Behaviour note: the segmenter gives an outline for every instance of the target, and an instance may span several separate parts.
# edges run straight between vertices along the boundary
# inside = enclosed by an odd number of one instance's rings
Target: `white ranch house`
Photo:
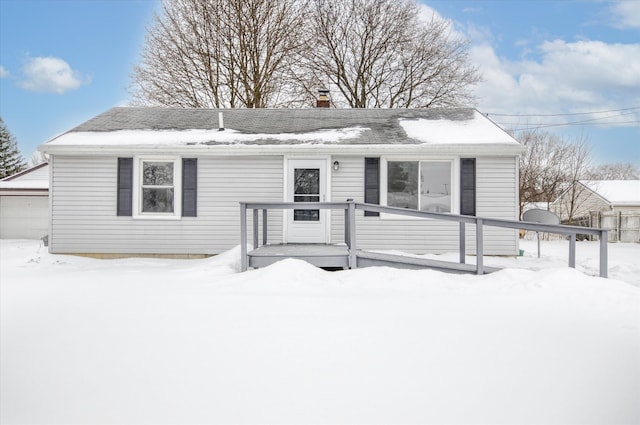
[[[221,110],[132,107],[115,107],[40,146],[40,150],[48,154],[51,171],[51,206],[49,252],[103,256],[136,255],[202,256],[220,253],[240,244],[239,202],[353,201],[424,210],[518,221],[518,158],[525,148],[476,109],[454,109],[225,109]],[[458,223],[357,211],[358,246],[374,250],[398,250],[411,253],[440,253],[458,250]],[[269,243],[309,243],[327,244],[344,242],[344,213],[322,209],[274,211],[268,215]],[[488,228],[484,236],[484,254],[518,255],[518,233],[516,229]],[[469,242],[475,238],[473,229],[467,229]]]

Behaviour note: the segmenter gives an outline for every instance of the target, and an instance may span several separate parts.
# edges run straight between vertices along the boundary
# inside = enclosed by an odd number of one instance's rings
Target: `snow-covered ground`
[[[567,242],[542,242],[542,258],[537,260],[535,242],[523,241],[524,258],[487,258],[485,264],[510,267],[488,276],[452,275],[426,270],[414,271],[374,268],[329,273],[302,262],[286,260],[263,269],[238,274],[239,249],[205,260],[171,260],[149,259],[101,260],[49,254],[37,241],[0,241],[0,423],[99,424],[108,423],[291,423],[640,424],[640,244],[609,244],[610,279],[598,278],[598,244],[578,242],[577,270],[567,269]]]

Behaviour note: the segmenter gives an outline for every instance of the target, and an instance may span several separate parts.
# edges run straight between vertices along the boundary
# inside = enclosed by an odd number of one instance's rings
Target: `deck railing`
[[[240,202],[241,238],[241,271],[247,270],[248,264],[247,240],[248,236],[247,225],[247,210],[252,210],[253,230],[253,246],[255,250],[259,245],[259,212],[262,211],[262,245],[266,245],[268,241],[268,210],[273,209],[285,210],[294,209],[319,209],[344,210],[345,217],[344,226],[345,231],[344,241],[349,249],[349,268],[357,268],[357,241],[355,211],[362,210],[402,216],[415,217],[457,222],[459,223],[459,263],[464,265],[466,249],[465,232],[466,223],[475,225],[476,239],[476,274],[484,274],[484,248],[483,235],[485,226],[559,234],[569,237],[569,267],[575,268],[576,246],[576,235],[593,235],[598,236],[600,241],[599,260],[599,271],[601,277],[608,277],[607,230],[575,226],[546,224],[472,216],[430,212],[349,201],[343,202]]]

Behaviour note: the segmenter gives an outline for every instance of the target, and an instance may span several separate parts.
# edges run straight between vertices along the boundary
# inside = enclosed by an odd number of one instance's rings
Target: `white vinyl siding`
[[[572,198],[574,198],[573,204],[574,206],[573,219],[588,217],[591,211],[596,211],[607,212],[612,210],[612,205],[588,188],[580,183],[576,183],[576,188],[574,192],[571,188],[564,193],[558,200],[551,204],[550,209],[564,221],[569,219],[569,215],[572,205]]]
[[[240,240],[239,201],[282,201],[283,175],[282,167],[283,161],[282,156],[252,157],[198,158],[198,217],[183,217],[178,220],[137,220],[131,217],[116,216],[117,174],[117,157],[70,157],[56,156],[52,176],[53,215],[50,245],[52,253],[183,254],[212,254],[219,253],[237,246]],[[270,242],[277,243],[281,240],[282,226],[282,213],[274,210],[269,215]],[[248,223],[251,230],[251,221],[249,216]]]
[[[517,221],[519,217],[517,161],[517,157],[478,157],[476,161],[476,216]],[[516,255],[518,251],[518,231],[514,229],[508,229],[485,226],[484,235],[485,253],[495,255]],[[475,253],[475,229],[467,229],[467,248],[472,247]]]
[[[198,217],[182,217],[177,220],[142,220],[116,215],[117,183],[117,158],[96,156],[76,157],[54,155],[51,188],[53,218],[51,223],[50,246],[51,253],[176,254],[217,254],[240,244],[239,201],[283,202],[284,156],[224,157],[198,156]],[[364,217],[362,211],[357,211],[357,240],[359,249],[398,250],[413,253],[457,252],[458,248],[458,223],[415,219],[386,219],[378,217]],[[476,191],[478,216],[516,220],[517,216],[517,157],[477,157]],[[364,202],[364,156],[340,155],[331,157],[331,161],[340,161],[339,171],[331,171],[331,201],[353,199],[357,202]],[[485,227],[484,234],[486,254],[513,255],[517,253],[517,231]],[[283,221],[282,210],[269,210],[269,243],[281,243]],[[344,211],[336,210],[331,213],[331,243],[344,242]],[[475,251],[475,227],[467,225],[467,253]],[[251,238],[251,212],[247,221]],[[452,193],[460,196],[457,187]]]
[[[377,217],[364,217],[363,212],[357,211],[357,248],[379,250],[398,250],[411,253],[433,253],[456,252],[458,248],[458,223],[432,220],[408,219],[388,219]],[[517,157],[477,157],[477,165],[476,184],[477,216],[514,220],[517,219],[517,185],[516,170]],[[340,157],[331,158],[340,162],[340,170],[332,173],[332,201],[342,201],[351,198],[358,202],[363,202],[364,192],[364,157]],[[513,230],[485,227],[484,231],[485,253],[495,255],[515,255],[517,251],[517,231]],[[332,242],[344,242],[344,212],[334,211],[332,217]],[[475,252],[475,226],[467,225],[466,245],[468,254]],[[459,191],[456,187],[452,192],[459,197]]]

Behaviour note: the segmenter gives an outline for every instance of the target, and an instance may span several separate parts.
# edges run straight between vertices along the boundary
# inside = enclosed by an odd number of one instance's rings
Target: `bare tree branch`
[[[140,103],[185,107],[299,107],[311,105],[320,87],[333,89],[333,105],[357,108],[372,107],[419,107],[468,105],[474,101],[468,89],[479,80],[476,68],[468,64],[467,42],[452,37],[448,22],[434,18],[428,22],[421,19],[420,9],[415,0],[164,0],[162,10],[148,29],[140,63],[132,73],[132,95]]]
[[[522,132],[517,139],[528,149],[520,159],[520,183],[519,187],[520,195],[520,215],[522,215],[525,204],[535,202],[554,202],[563,192],[569,201],[563,204],[566,205],[561,213],[571,222],[578,207],[580,187],[573,184],[579,180],[587,178],[590,172],[590,149],[586,138],[580,137],[572,140],[560,138],[547,132],[540,131]]]
[[[134,68],[132,77],[134,85],[132,92],[135,99],[143,103],[183,107],[254,107],[279,106],[271,100],[277,98],[280,87],[286,83],[290,60],[304,43],[304,2],[299,0],[176,0],[164,0],[162,13],[156,16],[151,27],[147,29],[146,42],[140,64]]]
[[[303,68],[303,72],[313,76],[312,81],[326,81],[338,90],[340,96],[334,96],[334,103],[356,108],[377,107],[419,107],[468,105],[474,101],[469,91],[470,87],[480,80],[477,69],[468,63],[468,43],[451,37],[448,22],[434,18],[427,22],[421,20],[418,5],[413,0],[314,0],[312,15],[315,27]]]

